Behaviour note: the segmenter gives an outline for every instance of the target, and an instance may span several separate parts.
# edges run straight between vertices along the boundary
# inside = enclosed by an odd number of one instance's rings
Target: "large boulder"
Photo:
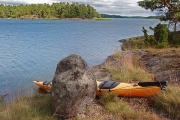
[[[97,87],[96,80],[86,62],[79,55],[73,54],[63,59],[58,63],[54,77],[52,81],[52,106],[56,113],[57,114],[63,118],[69,118],[75,116],[79,113],[80,113],[87,108],[86,107],[92,103],[95,98],[96,94],[96,91]]]

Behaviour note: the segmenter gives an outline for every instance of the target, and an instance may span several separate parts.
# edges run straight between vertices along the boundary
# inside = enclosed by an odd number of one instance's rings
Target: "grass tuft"
[[[122,57],[122,54],[119,49],[116,49],[115,53],[112,55],[113,57],[120,58]]]
[[[104,94],[100,97],[99,102],[103,105],[105,105],[110,102],[114,102],[117,101],[117,94],[113,93],[107,93],[105,94]]]
[[[172,116],[173,119],[180,119],[180,108],[179,110],[180,106],[180,89],[179,85],[169,85],[166,90],[161,92],[152,98],[153,104],[154,102],[154,107],[155,107],[159,110],[166,112],[171,116]]]

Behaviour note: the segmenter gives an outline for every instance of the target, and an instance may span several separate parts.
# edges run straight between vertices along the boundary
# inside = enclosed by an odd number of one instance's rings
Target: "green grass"
[[[0,118],[3,120],[51,120],[57,120],[56,116],[53,116],[53,111],[51,109],[51,98],[49,94],[43,94],[35,93],[34,95],[30,96],[23,96],[19,97],[14,101],[10,104],[1,103],[0,110]]]
[[[100,18],[94,17],[93,20],[111,20],[108,18]]]
[[[113,93],[106,93],[108,94],[104,94],[100,97],[99,102],[100,104],[105,105],[110,102],[116,102],[117,100],[117,94]]]
[[[160,50],[157,48],[159,48],[157,44],[150,43],[147,45],[146,46],[144,42],[145,38],[144,36],[136,36],[138,37],[134,37],[126,39],[121,46],[122,48],[122,50],[128,50],[143,49],[147,49],[151,48],[150,49],[152,48],[156,50]],[[173,38],[170,39],[169,42],[170,40],[168,47],[169,45],[168,50],[170,47],[170,49],[174,47],[174,48],[178,48],[180,47],[179,38],[180,34],[179,33],[177,34],[179,35],[175,37],[178,38],[173,40]],[[155,36],[151,35],[149,36],[152,38]],[[174,35],[170,33],[171,37],[174,37],[171,35]],[[179,30],[178,33],[179,31],[180,32]]]
[[[147,48],[144,43],[144,38],[145,40],[144,36],[139,36],[141,37],[135,37],[127,39],[125,40],[127,41],[123,41],[125,42],[121,45],[122,49],[123,50],[127,50],[142,49]]]

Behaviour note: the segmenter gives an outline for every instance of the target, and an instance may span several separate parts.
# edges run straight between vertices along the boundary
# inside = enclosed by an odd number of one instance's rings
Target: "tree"
[[[0,18],[5,18],[6,17],[5,14],[4,9],[4,5],[2,3],[0,6]]]
[[[176,27],[178,22],[180,22],[180,1],[178,0],[145,0],[141,1],[138,1],[138,5],[141,6],[141,7],[146,9],[146,10],[157,11],[158,15],[160,15],[160,20],[163,21],[169,21],[169,24],[173,24],[174,26],[174,32],[176,31],[177,27]]]
[[[79,13],[81,18],[83,19],[88,17],[88,7],[87,9],[86,5],[82,4],[79,6],[80,13]]]
[[[78,16],[79,14],[78,3],[72,3],[70,9],[70,14],[69,12],[70,16],[68,17],[73,18],[80,17]]]

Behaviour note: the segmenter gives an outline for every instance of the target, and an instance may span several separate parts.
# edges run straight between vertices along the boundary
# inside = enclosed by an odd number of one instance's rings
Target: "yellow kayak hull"
[[[135,97],[145,97],[152,96],[156,94],[160,91],[161,91],[161,87],[155,86],[148,86],[144,87],[137,85],[135,85],[127,83],[120,83],[120,84],[115,87],[116,88],[108,89],[101,89],[97,88],[96,95],[99,96],[109,92],[117,94],[117,96]],[[97,86],[99,86],[101,82],[97,81]]]
[[[52,86],[50,84],[46,85],[42,84],[45,82],[41,81],[32,81],[37,85],[38,85],[40,89],[47,90],[51,90],[52,88]]]
[[[121,83],[119,84],[115,87],[111,89],[101,89],[100,90],[99,85],[103,82],[97,81],[97,85],[96,96],[100,96],[106,93],[113,93],[117,94],[117,96],[135,97],[145,97],[152,96],[156,94],[160,91],[161,91],[161,87],[157,86],[148,86],[144,87],[137,85],[126,83]],[[52,86],[50,84],[46,85],[42,84],[45,82],[41,81],[33,81],[35,84],[39,86],[39,88],[43,89],[44,90],[51,90],[52,88]]]

